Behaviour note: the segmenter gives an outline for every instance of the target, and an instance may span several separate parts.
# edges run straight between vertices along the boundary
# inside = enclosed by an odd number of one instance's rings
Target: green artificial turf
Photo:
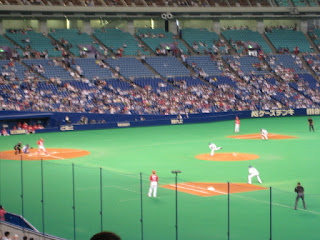
[[[100,199],[100,186],[102,190],[102,219],[103,229],[116,232],[125,240],[136,240],[141,239],[140,213],[141,209],[140,186],[140,173],[142,173],[144,239],[161,240],[175,239],[175,191],[158,187],[158,197],[154,199],[147,196],[149,183],[148,179],[153,169],[157,171],[160,185],[174,183],[175,179],[170,170],[182,170],[178,177],[178,182],[220,182],[247,183],[248,165],[254,165],[259,171],[264,187],[272,187],[272,239],[309,240],[319,239],[320,206],[319,161],[320,117],[314,117],[315,133],[308,131],[307,117],[288,117],[284,118],[254,119],[241,119],[240,134],[259,133],[259,128],[265,128],[271,133],[297,136],[297,139],[277,140],[244,140],[225,138],[229,135],[234,135],[234,121],[200,124],[101,130],[97,131],[65,132],[19,136],[1,137],[0,151],[9,150],[19,141],[36,146],[36,141],[40,136],[44,139],[46,148],[67,148],[88,150],[92,154],[80,158],[65,160],[43,161],[43,185],[44,203],[42,207],[41,161],[22,161],[23,173],[23,216],[40,231],[70,239],[74,239],[73,184],[74,179],[76,239],[85,240],[101,230]],[[227,195],[202,197],[178,192],[178,226],[179,240],[203,239],[227,239]],[[230,194],[230,240],[255,240],[269,239],[270,220],[269,215],[269,190]],[[22,214],[21,183],[21,161],[0,160],[0,202],[8,212]],[[218,153],[236,152],[257,154],[261,158],[251,161],[229,162],[200,161],[194,155],[211,152],[208,146],[209,141],[224,148]],[[303,203],[299,202],[299,210],[293,211],[295,196],[294,189],[298,180],[305,188],[306,211],[301,209]],[[44,225],[41,223],[44,212]],[[258,184],[255,178],[252,184]]]

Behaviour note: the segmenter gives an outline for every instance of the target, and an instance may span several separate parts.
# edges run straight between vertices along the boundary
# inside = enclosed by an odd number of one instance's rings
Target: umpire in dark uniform
[[[298,182],[296,187],[294,191],[297,193],[296,201],[295,202],[295,206],[294,210],[297,210],[297,206],[299,198],[301,198],[303,202],[304,209],[306,209],[304,198],[304,189],[301,185],[300,182]]]
[[[310,133],[312,128],[313,132],[315,131],[314,128],[313,124],[313,120],[310,116],[308,119],[309,131],[310,131]]]

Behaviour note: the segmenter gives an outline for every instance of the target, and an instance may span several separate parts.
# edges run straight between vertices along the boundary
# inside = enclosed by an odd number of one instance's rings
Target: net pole
[[[141,240],[143,240],[143,234],[144,236],[143,231],[143,195],[142,180],[142,174],[140,171],[140,191],[141,207],[141,216],[140,220],[141,224]]]
[[[76,240],[76,222],[75,207],[75,176],[74,167],[74,163],[72,163],[72,174],[73,190],[73,220],[74,236],[74,240]]]
[[[102,169],[100,166],[100,218],[101,224],[100,222],[101,226],[101,233],[103,230],[103,194],[102,179]]]
[[[228,240],[230,240],[230,184],[228,181],[228,199],[227,197],[228,201],[227,200],[228,204],[228,215],[227,220],[228,230],[227,234],[228,238]]]
[[[2,193],[1,195],[2,189],[1,185],[2,183],[1,177],[2,175],[2,161],[0,161],[0,203],[2,203]]]
[[[41,197],[42,211],[42,228],[43,238],[45,238],[45,222],[44,218],[45,220],[44,205],[44,182],[43,165],[43,159],[41,159],[41,191],[42,199]]]
[[[272,187],[270,187],[270,240],[272,240]]]
[[[21,225],[24,232],[24,225],[22,223],[24,216],[24,193],[23,178],[23,157],[22,155],[20,156],[21,162],[20,160],[21,164],[21,214],[22,218],[20,218]]]

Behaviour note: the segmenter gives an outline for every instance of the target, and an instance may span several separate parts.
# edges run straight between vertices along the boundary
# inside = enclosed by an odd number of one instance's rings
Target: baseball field
[[[180,240],[206,239],[223,240],[228,238],[228,202],[229,204],[229,238],[233,240],[266,240],[270,238],[270,187],[272,187],[272,222],[271,235],[274,240],[292,239],[319,240],[320,204],[320,187],[319,180],[320,160],[320,116],[313,117],[316,132],[308,132],[307,117],[292,117],[261,119],[241,119],[240,133],[234,139],[234,121],[229,121],[201,124],[98,130],[94,131],[64,132],[18,136],[0,137],[0,202],[8,212],[21,214],[40,231],[68,239],[86,240],[102,229],[116,232],[125,240],[139,240],[143,231],[143,240],[172,240],[176,238],[176,206],[175,177],[171,170],[182,170],[178,177],[178,235]],[[33,149],[29,156],[24,156],[25,161],[14,160],[12,149],[19,141],[37,148],[36,142],[41,136],[49,156],[37,157]],[[148,198],[149,178],[154,169],[159,177],[158,198]],[[298,181],[305,189],[306,210],[303,209],[300,199],[297,211],[293,210],[296,196],[294,189]],[[254,177],[252,185],[248,185],[248,165],[256,167],[260,173],[261,185]],[[259,134],[260,127],[266,129],[274,139],[263,141],[257,137],[250,138],[251,134]],[[216,152],[214,157],[210,157],[209,141],[223,148]],[[227,183],[229,181],[229,202]],[[78,157],[79,152],[85,153]]]

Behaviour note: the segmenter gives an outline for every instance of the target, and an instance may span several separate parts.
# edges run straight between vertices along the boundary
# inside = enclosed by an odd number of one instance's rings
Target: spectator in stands
[[[0,205],[0,219],[1,221],[5,221],[5,216],[6,212],[2,205]]]
[[[2,136],[10,136],[10,135],[6,129],[7,128],[3,128],[3,130],[1,132]]]
[[[18,240],[18,238],[19,238],[17,234],[15,234],[12,239],[13,240]]]
[[[89,240],[121,240],[121,238],[119,236],[112,232],[101,232],[96,234]]]
[[[68,115],[66,115],[65,120],[66,124],[71,124],[71,122]]]
[[[3,238],[1,239],[4,240],[11,240],[10,237],[10,232],[6,231]]]

